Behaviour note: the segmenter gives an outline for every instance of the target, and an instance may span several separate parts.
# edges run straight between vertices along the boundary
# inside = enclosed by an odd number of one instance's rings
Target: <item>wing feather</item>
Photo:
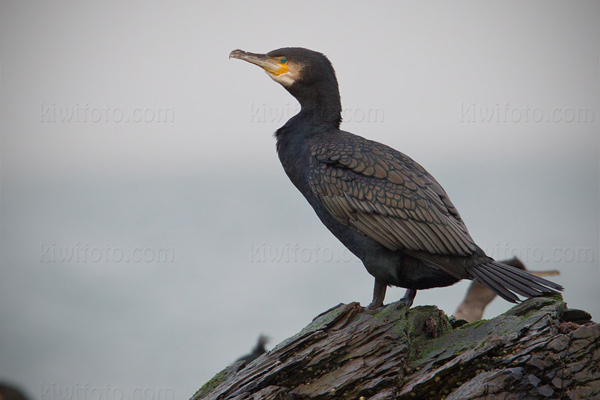
[[[425,251],[432,254],[468,256],[475,253],[477,248],[458,212],[439,183],[421,166],[407,156],[387,146],[341,131],[334,141],[323,139],[313,145],[309,186],[336,220],[369,237],[392,250],[404,249],[414,251]]]

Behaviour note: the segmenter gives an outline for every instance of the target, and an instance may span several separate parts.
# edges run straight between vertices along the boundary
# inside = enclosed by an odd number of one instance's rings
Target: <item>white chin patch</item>
[[[278,75],[268,74],[273,80],[279,83],[285,87],[291,86],[294,82],[294,79],[291,77],[289,72],[288,72]]]

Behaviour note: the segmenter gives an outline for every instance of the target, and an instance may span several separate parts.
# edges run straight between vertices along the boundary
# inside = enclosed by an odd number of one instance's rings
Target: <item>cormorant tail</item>
[[[558,293],[564,289],[561,285],[555,283],[514,267],[493,260],[488,262],[474,266],[465,268],[468,272],[481,283],[487,286],[501,297],[510,302],[516,303],[521,302],[517,294],[527,297],[532,297],[544,294]]]

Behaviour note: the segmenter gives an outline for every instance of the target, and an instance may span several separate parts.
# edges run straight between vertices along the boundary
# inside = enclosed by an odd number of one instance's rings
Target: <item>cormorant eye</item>
[[[281,64],[285,64],[287,62],[287,58],[286,57],[282,57],[280,60],[280,61]]]

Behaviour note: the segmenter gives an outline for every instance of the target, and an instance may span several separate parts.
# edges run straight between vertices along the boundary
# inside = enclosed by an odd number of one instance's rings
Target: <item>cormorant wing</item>
[[[313,191],[336,220],[373,239],[391,250],[402,249],[441,255],[467,256],[475,253],[477,248],[458,212],[439,183],[421,166],[409,157],[385,145],[342,131],[325,135],[313,144],[309,183]]]

